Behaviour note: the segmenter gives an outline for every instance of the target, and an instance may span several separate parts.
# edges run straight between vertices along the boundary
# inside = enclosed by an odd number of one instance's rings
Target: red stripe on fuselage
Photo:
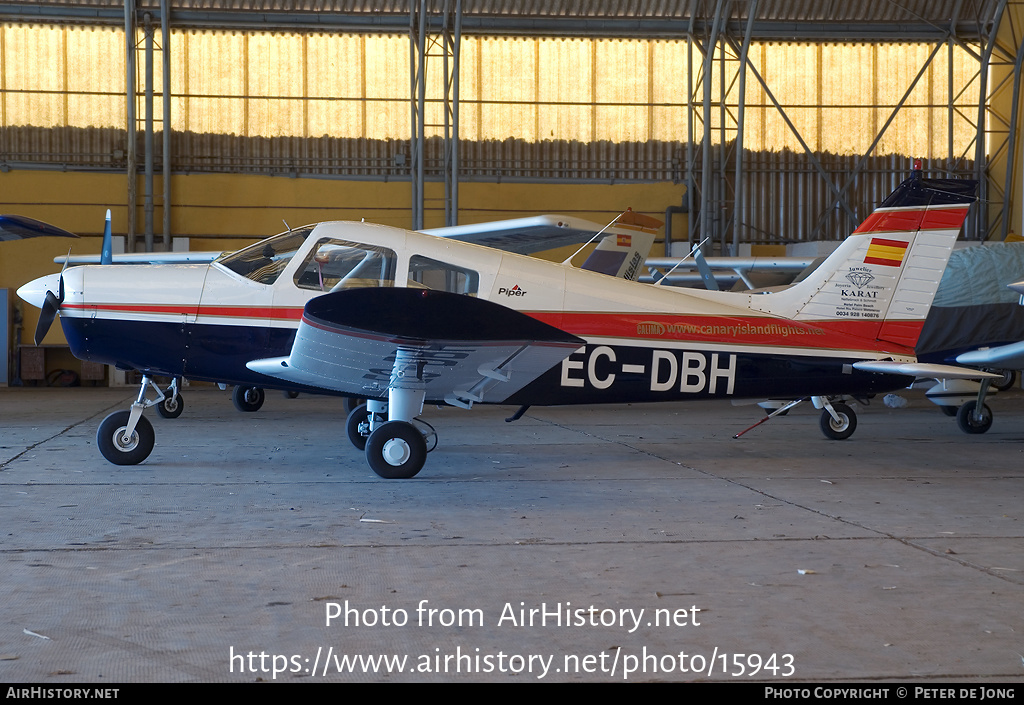
[[[808,322],[766,317],[746,316],[693,316],[634,313],[545,312],[535,311],[524,313],[579,337],[625,338],[648,344],[659,342],[692,342],[733,345],[766,346],[785,348],[808,348],[843,351],[879,351],[902,354],[912,354],[912,348],[875,339],[881,321],[836,320]],[[904,325],[920,329],[924,322],[908,321]]]
[[[64,303],[60,308],[73,310],[120,313],[161,314],[168,315],[221,317],[257,320],[301,320],[303,310],[301,307],[256,307],[234,306],[199,306],[175,304],[158,305],[154,304],[88,304]]]
[[[649,313],[621,313],[533,311],[525,314],[580,337],[598,337],[631,339],[646,345],[660,342],[693,342],[716,344],[805,348],[844,351],[879,351],[903,354],[912,354],[911,337],[920,332],[923,321],[889,322],[901,326],[900,340],[908,345],[880,342],[875,339],[880,321],[833,320],[809,322],[757,316],[695,316]],[[271,320],[301,320],[304,309],[295,307],[200,306],[198,316],[230,318],[255,322]],[[82,311],[193,316],[198,309],[190,305],[65,304],[60,308]]]

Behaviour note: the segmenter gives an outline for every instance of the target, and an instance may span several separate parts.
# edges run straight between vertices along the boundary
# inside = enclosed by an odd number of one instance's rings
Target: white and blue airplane
[[[20,297],[42,308],[40,326],[43,333],[58,312],[68,343],[77,357],[144,373],[138,397],[128,410],[113,413],[100,424],[96,441],[104,457],[117,464],[142,463],[154,448],[154,431],[142,411],[163,401],[164,395],[148,378],[155,375],[363,398],[368,402],[348,415],[347,437],[364,452],[371,468],[385,478],[416,476],[425,463],[428,442],[415,422],[427,402],[470,408],[477,403],[518,405],[517,419],[528,406],[727,398],[812,400],[822,411],[820,427],[828,438],[847,439],[857,426],[854,411],[842,401],[906,387],[915,376],[979,377],[978,371],[916,362],[914,347],[952,247],[974,198],[975,181],[927,179],[915,171],[812,275],[784,290],[761,294],[677,289],[640,283],[609,262],[601,273],[423,233],[359,222],[329,222],[294,229],[204,264],[84,265],[36,280],[19,289]],[[630,233],[616,234],[617,244],[629,252]]]

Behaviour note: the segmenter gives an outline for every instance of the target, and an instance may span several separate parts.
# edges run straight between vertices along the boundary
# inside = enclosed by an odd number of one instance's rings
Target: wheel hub
[[[398,467],[407,461],[412,453],[407,442],[399,438],[395,438],[387,441],[383,446],[381,454],[384,460],[390,465]]]
[[[123,452],[129,452],[133,450],[138,446],[139,440],[139,435],[135,433],[128,437],[125,433],[127,426],[123,426],[116,430],[113,440],[116,446]]]
[[[837,432],[842,432],[848,427],[849,423],[848,419],[844,416],[840,414],[840,419],[831,418],[830,423],[833,430]]]

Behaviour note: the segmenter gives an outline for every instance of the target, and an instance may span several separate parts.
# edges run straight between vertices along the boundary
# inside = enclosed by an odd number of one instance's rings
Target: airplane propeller
[[[63,303],[65,295],[63,275],[63,270],[59,278],[58,293],[56,297],[52,291],[46,291],[44,301],[40,312],[38,321],[34,336],[34,343],[39,346],[52,324],[61,304]]]
[[[56,296],[50,289],[45,292],[36,329],[34,335],[34,343],[39,346],[52,324],[65,297],[63,274],[68,265],[71,251],[69,251],[58,280],[58,292]],[[111,244],[112,239],[111,232],[111,212],[108,208],[105,215],[105,222],[101,252],[100,264],[108,264],[112,263]]]

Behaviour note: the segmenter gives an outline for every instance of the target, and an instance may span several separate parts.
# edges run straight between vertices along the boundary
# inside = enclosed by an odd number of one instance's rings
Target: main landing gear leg
[[[367,404],[367,410],[370,433],[365,443],[365,453],[368,464],[379,476],[390,479],[402,479],[414,477],[424,465],[427,453],[426,442],[421,432],[412,424],[412,420],[421,413],[425,397],[425,389],[422,379],[423,363],[415,359],[412,353],[399,348],[393,368],[387,402],[370,400]]]
[[[140,463],[148,457],[154,447],[155,435],[151,424],[142,414],[145,409],[163,402],[166,398],[158,386],[147,376],[143,376],[137,398],[128,411],[115,412],[107,416],[99,426],[96,438],[98,447],[101,453],[109,462],[119,465],[132,465]],[[158,398],[154,400],[146,399],[146,393],[149,386],[155,390]]]

